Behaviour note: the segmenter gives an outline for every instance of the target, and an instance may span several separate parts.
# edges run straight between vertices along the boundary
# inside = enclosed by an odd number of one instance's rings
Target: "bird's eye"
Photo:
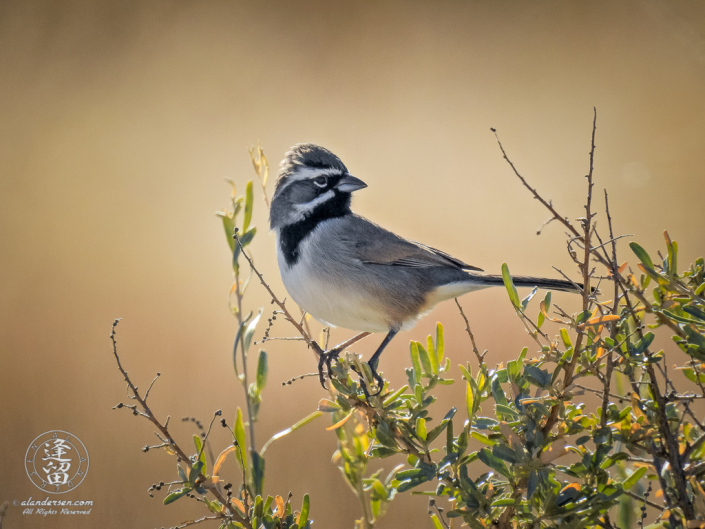
[[[326,176],[319,176],[315,178],[314,177],[313,182],[317,187],[322,188],[326,187],[327,183],[327,179],[328,180]]]

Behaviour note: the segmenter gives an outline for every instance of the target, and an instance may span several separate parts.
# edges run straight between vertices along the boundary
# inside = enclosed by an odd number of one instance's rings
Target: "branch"
[[[181,524],[170,529],[183,529],[189,526],[195,525],[209,520],[219,520],[223,518],[219,516],[205,516],[201,518],[196,520],[187,521]]]
[[[121,319],[117,319],[113,322],[110,337],[113,347],[113,353],[120,371],[133,394],[132,398],[136,399],[143,410],[143,415],[158,428],[164,438],[169,446],[186,465],[190,471],[193,465],[190,459],[172,437],[167,428],[166,423],[163,425],[155,416],[147,405],[146,400],[141,397],[137,388],[132,382],[127,373],[122,366],[117,352],[116,337],[116,327]],[[225,508],[226,517],[232,518],[242,524],[248,529],[253,529],[249,519],[240,515],[240,513],[234,510],[220,492],[215,489],[208,490]],[[198,480],[205,481],[207,477],[199,473]],[[133,413],[137,411],[133,409]]]
[[[314,351],[319,358],[324,352],[315,340],[312,339],[302,326],[290,313],[286,307],[284,302],[279,299],[266,282],[261,274],[257,269],[249,256],[245,251],[238,235],[237,227],[234,231],[233,237],[240,248],[242,254],[248,262],[250,267],[256,275],[261,283],[267,291],[271,298],[272,302],[279,306],[286,319],[292,324],[307,343]]]
[[[567,218],[562,216],[555,210],[550,201],[546,201],[538,192],[535,188],[532,188],[523,176],[518,171],[512,162],[508,157],[499,139],[495,128],[490,129],[494,134],[497,142],[504,158],[508,162],[514,173],[520,180],[525,187],[529,190],[538,201],[552,213],[554,218],[562,223],[575,237],[580,237],[580,235]],[[543,224],[545,225],[550,221],[547,221]]]
[[[459,302],[457,298],[453,298],[455,302],[458,307],[460,313],[465,322],[466,327],[466,331],[470,338],[472,345],[473,351],[477,358],[480,366],[484,363],[484,358],[487,350],[481,354],[480,354],[476,344],[474,334],[472,333],[468,319],[465,314],[462,307]]]

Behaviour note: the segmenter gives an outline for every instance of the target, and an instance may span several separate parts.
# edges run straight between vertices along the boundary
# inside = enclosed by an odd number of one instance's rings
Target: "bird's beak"
[[[367,185],[361,180],[349,174],[345,174],[340,180],[335,187],[343,192],[351,193],[357,190],[367,187]]]

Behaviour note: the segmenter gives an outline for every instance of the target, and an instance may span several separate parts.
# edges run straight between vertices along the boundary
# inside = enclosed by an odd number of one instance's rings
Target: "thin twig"
[[[306,341],[305,338],[298,336],[300,337],[273,337],[263,338],[262,340],[254,342],[255,345],[260,344],[271,341]]]
[[[116,327],[121,319],[117,319],[113,322],[110,337],[113,347],[113,353],[117,363],[119,370],[123,376],[128,386],[133,392],[134,399],[138,401],[144,412],[143,415],[158,428],[164,438],[168,442],[170,447],[190,470],[193,464],[186,454],[172,437],[166,426],[161,423],[152,412],[145,401],[140,395],[137,388],[132,382],[122,365],[117,351],[116,334]],[[214,489],[208,490],[225,508],[226,517],[230,517],[242,524],[248,529],[253,529],[248,516],[244,517],[238,512],[233,509],[227,504],[226,500],[218,490]],[[201,473],[199,473],[198,479],[203,481],[207,478]]]
[[[252,405],[249,393],[249,387],[247,363],[247,356],[244,344],[244,332],[239,332],[242,363],[242,384],[245,395],[246,409],[247,414],[250,440],[250,449],[256,450],[254,425]],[[242,329],[243,324],[242,313],[242,303],[243,295],[240,290],[239,269],[239,265],[235,269],[235,280],[236,296],[238,308],[237,314],[238,324],[238,329]],[[234,361],[236,361],[236,355],[234,355]]]
[[[149,394],[149,393],[157,379],[160,377],[161,373],[159,372],[158,371],[155,377],[148,388],[145,394],[144,400],[147,401]]]
[[[445,520],[442,513],[443,511],[437,504],[435,500],[432,496],[429,500],[429,502],[430,506],[435,508],[438,515],[438,517],[440,521],[446,529],[450,529],[449,525],[448,524]],[[429,509],[429,514],[433,513]]]
[[[550,217],[544,222],[540,225],[536,232],[536,235],[540,235],[543,229],[549,224],[553,221],[556,220],[555,217]]]
[[[616,275],[619,267],[617,258],[616,241],[613,230],[612,219],[609,208],[609,203],[607,191],[605,188],[605,210],[608,221],[608,226],[610,239],[612,250],[611,265],[611,270],[614,287],[614,296],[613,301],[612,314],[617,314],[619,309],[619,283]],[[603,392],[601,414],[601,427],[607,426],[607,419],[608,397],[612,381],[612,375],[614,367],[614,360],[613,355],[615,348],[610,348],[607,354],[605,372],[603,379]],[[616,338],[619,328],[616,324],[611,324],[610,329],[610,336],[613,341]],[[600,247],[604,247],[601,243]]]
[[[536,189],[531,187],[526,180],[517,170],[512,162],[508,157],[497,134],[496,129],[492,128],[490,129],[494,134],[497,142],[504,158],[508,162],[514,173],[520,180],[524,186],[528,189],[539,202],[551,212],[556,220],[558,220],[571,231],[574,235],[579,237],[580,235],[567,218],[561,217],[555,209],[550,201],[547,201],[540,196]]]
[[[214,422],[217,417],[222,415],[222,411],[219,410],[215,412],[213,417],[209,425],[209,427],[205,435],[201,444],[201,447],[197,456],[196,461],[198,461],[203,453],[204,449],[206,445]]]
[[[604,390],[599,390],[578,384],[573,384],[573,386],[577,387],[582,389],[596,394],[599,396],[604,396],[605,394]],[[607,393],[608,396],[618,399],[621,401],[628,400],[631,398],[627,396],[622,396],[615,394],[611,393]]]
[[[514,165],[508,157],[496,133],[496,129],[492,128],[494,134],[504,158],[508,162],[514,173],[537,200],[549,210],[554,215],[555,219],[561,222],[577,240],[585,244],[585,239],[570,222],[567,217],[563,217],[556,211],[551,202],[541,197],[536,189],[531,187],[523,176],[517,170]],[[661,324],[667,325],[670,329],[684,339],[688,338],[684,331],[677,325],[658,311],[654,311],[652,306],[646,299],[642,292],[634,289],[633,293],[645,306],[647,311],[653,313]],[[611,266],[610,260],[596,252],[592,255],[596,260],[609,269]],[[616,270],[615,275],[620,283],[625,286],[629,285],[628,279],[624,277]]]
[[[477,359],[480,366],[484,363],[484,358],[487,351],[486,349],[484,353],[480,354],[476,344],[474,335],[471,330],[468,318],[466,316],[457,298],[453,298],[455,302],[458,307],[460,314],[465,322],[466,327],[466,331],[470,338],[472,345],[473,351]]]
[[[223,517],[215,516],[205,516],[199,519],[184,522],[180,525],[176,526],[170,529],[181,529],[207,521],[212,520],[219,520]]]
[[[303,380],[304,378],[311,377],[318,377],[320,373],[314,372],[316,373],[307,373],[293,377],[288,380],[282,382],[281,385],[283,386],[287,385],[291,385],[294,381],[299,380]]]
[[[283,302],[279,299],[266,282],[261,274],[257,269],[249,256],[245,251],[238,235],[238,230],[235,228],[233,237],[240,248],[242,254],[245,258],[263,286],[266,289],[272,300],[281,310],[285,317],[296,329],[299,333],[318,356],[324,353],[316,341],[312,339],[302,326],[290,313]]]
[[[608,244],[612,243],[612,244],[616,242],[617,240],[628,237],[632,237],[635,235],[631,234],[626,234],[615,237],[611,235],[610,235],[610,239],[596,246],[590,248],[590,251],[593,252],[599,249]],[[610,228],[610,234],[612,231]],[[606,189],[605,192],[606,194]]]
[[[643,497],[631,492],[627,490],[624,490],[623,493],[637,500],[645,503],[650,506],[655,508],[662,512],[666,510],[666,506],[658,504]]]
[[[594,163],[596,120],[596,111],[595,109],[592,131],[589,171],[587,176],[588,184],[586,210],[586,217],[583,223],[583,239],[585,250],[583,261],[581,268],[583,273],[582,306],[583,312],[588,311],[590,304],[590,272],[589,267],[591,254],[590,249],[590,235],[592,231],[592,215],[591,207],[593,183],[592,179]],[[584,333],[578,332],[577,338],[572,359],[564,368],[563,391],[573,382],[573,376],[582,348]],[[552,406],[550,414],[542,430],[544,435],[548,435],[558,420],[559,411],[561,404]],[[577,232],[567,220],[565,225],[577,236]]]

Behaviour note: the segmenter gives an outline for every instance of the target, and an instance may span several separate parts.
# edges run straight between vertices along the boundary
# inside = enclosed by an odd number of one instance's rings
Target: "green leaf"
[[[492,454],[510,463],[515,464],[520,463],[522,459],[513,449],[504,444],[498,443],[493,446],[492,450]]]
[[[383,445],[389,448],[398,449],[398,446],[393,434],[389,426],[386,422],[380,422],[375,429],[376,439]]]
[[[244,334],[243,341],[243,348],[246,355],[248,351],[255,331],[255,330],[263,311],[260,308],[260,311],[256,317],[250,322]]]
[[[171,493],[164,498],[163,503],[165,505],[172,503],[177,500],[189,493],[193,489],[189,487],[185,487]]]
[[[502,498],[504,499],[500,499],[493,501],[492,506],[493,507],[504,507],[511,506],[515,505],[516,501],[510,498]]]
[[[671,278],[677,274],[677,257],[678,245],[676,241],[671,241],[671,240],[667,232],[663,232],[667,243],[668,253],[668,272]]]
[[[248,181],[246,186],[245,201],[244,215],[243,222],[243,232],[247,232],[251,221],[253,209],[253,185],[252,180]]]
[[[177,463],[177,470],[181,481],[184,483],[188,481],[187,477],[183,469],[180,464]]]
[[[474,416],[474,402],[475,396],[472,388],[469,382],[466,382],[466,406],[468,418],[471,424]]]
[[[507,401],[506,396],[501,386],[499,376],[495,373],[492,379],[491,386],[491,390],[496,403],[499,404],[506,405]]]
[[[220,218],[221,217],[228,244],[230,248],[231,253],[233,253],[235,248],[236,243],[233,237],[234,229],[234,224],[233,220],[229,215],[225,214],[219,214]]]
[[[381,446],[377,446],[371,450],[371,455],[373,458],[377,458],[381,459],[395,455],[399,453],[399,450]]]
[[[418,347],[417,343],[414,341],[410,341],[410,354],[414,371],[415,371],[415,376],[417,381],[421,380],[421,376],[423,373],[420,362]]]
[[[678,315],[671,311],[663,309],[663,314],[669,318],[678,322],[689,324],[703,325],[701,324],[703,323],[697,320],[682,316]]]
[[[204,495],[201,499],[207,506],[210,511],[217,514],[220,514],[222,505],[218,500],[211,501],[205,496]]]
[[[199,460],[192,466],[189,472],[189,482],[193,485],[204,467],[204,463]]]
[[[252,312],[250,312],[243,320],[241,324],[238,328],[235,339],[233,345],[233,364],[236,375],[240,380],[240,374],[237,365],[237,350],[241,343],[241,337],[243,333],[247,327],[247,323],[252,316]]]
[[[443,528],[440,521],[436,515],[437,514],[432,514],[432,516],[431,516],[434,527],[434,529],[443,529]]]
[[[397,400],[399,396],[400,396],[410,387],[407,385],[405,385],[400,388],[384,399],[383,404],[384,407],[388,406]]]
[[[418,479],[407,480],[400,483],[396,488],[399,493],[404,492],[424,483],[428,481],[428,480],[422,477]]]
[[[625,480],[622,484],[623,490],[628,490],[632,488],[647,471],[647,467],[640,467]]]
[[[478,457],[484,464],[506,477],[510,477],[511,473],[506,465],[503,460],[494,455],[489,449],[484,448],[478,452]]]
[[[255,450],[250,450],[250,455],[252,459],[252,478],[255,495],[261,495],[263,490],[265,461]]]
[[[444,354],[444,331],[443,326],[439,321],[436,326],[436,351],[438,359],[439,364],[443,364]]]
[[[513,409],[506,405],[499,404],[495,404],[495,408],[496,412],[504,418],[508,420],[516,420],[519,418],[519,414]]]
[[[439,370],[440,366],[434,344],[430,334],[427,338],[428,357],[431,363],[432,374],[437,375],[439,374]],[[421,345],[418,346],[422,349],[424,348]]]
[[[419,352],[420,359],[423,366],[424,372],[429,376],[433,376],[434,372],[432,363],[428,353],[423,347],[420,342],[416,342],[417,347]]]
[[[308,520],[310,503],[309,494],[304,494],[303,500],[298,523],[299,527],[303,528]]]
[[[447,426],[449,422],[455,414],[457,410],[456,408],[452,408],[446,415],[440,423],[428,433],[427,438],[428,443],[432,442]]]
[[[536,470],[533,470],[530,474],[528,479],[527,486],[527,499],[531,499],[538,485],[538,474]]]
[[[206,463],[205,450],[202,449],[202,441],[198,435],[194,434],[193,438],[197,450],[197,454],[201,454],[200,455],[199,459],[203,466],[203,472],[206,473]]]
[[[236,273],[239,273],[239,263],[238,263],[240,251],[240,245],[243,247],[244,248],[250,244],[256,234],[257,229],[254,227],[248,231],[241,234],[237,233],[240,240],[240,244],[239,246],[236,242],[236,240],[233,252],[233,267]]]
[[[426,422],[424,418],[418,417],[416,420],[416,433],[418,437],[424,441],[427,439],[427,435]]]
[[[644,353],[648,348],[653,341],[655,337],[654,333],[650,332],[645,334],[641,340],[634,346],[632,353],[636,355]]]
[[[264,389],[266,384],[268,371],[268,363],[267,354],[264,350],[260,350],[259,355],[256,376],[256,386],[260,392]]]
[[[566,329],[565,328],[561,328],[560,330],[560,334],[565,347],[568,348],[572,348],[573,346],[572,342]]]
[[[577,483],[573,483],[564,487],[560,491],[557,497],[555,502],[558,507],[561,507],[569,503],[574,501],[578,498],[584,494]]]
[[[531,300],[535,295],[537,293],[538,287],[534,287],[534,288],[530,294],[524,298],[521,302],[522,310],[524,310],[525,311],[528,305]]]
[[[546,389],[551,385],[552,375],[545,371],[533,365],[525,365],[524,368],[524,375],[527,380],[534,385]]]
[[[455,439],[454,434],[454,425],[452,419],[448,424],[446,431],[446,449],[447,457],[453,456],[457,459],[458,454],[453,454],[454,451],[455,453],[454,444]]]
[[[490,439],[487,435],[483,434],[480,432],[475,430],[471,432],[471,436],[480,442],[488,446],[492,446],[496,444],[496,442]]]
[[[515,309],[519,309],[521,307],[521,303],[516,289],[511,278],[507,264],[503,262],[502,267],[502,276],[504,284],[509,296],[511,302]]]
[[[268,446],[274,441],[281,438],[302,427],[324,414],[320,411],[315,411],[302,419],[289,428],[278,433],[271,437],[265,444],[260,451],[260,455],[263,456]]]
[[[372,483],[372,488],[375,495],[382,499],[387,499],[388,493],[381,481],[379,479],[375,479]]]
[[[641,261],[645,265],[649,268],[653,270],[654,268],[653,262],[648,254],[640,245],[635,242],[631,242],[629,245],[632,250]]]
[[[694,369],[690,368],[686,368],[682,370],[684,375],[690,380],[697,383],[705,384],[705,374],[698,373],[697,377]]]
[[[245,431],[242,411],[240,407],[238,407],[234,428],[235,440],[237,444],[238,458],[238,463],[243,470],[247,471],[248,467],[247,462],[247,455],[245,439]]]
[[[693,305],[687,305],[682,308],[685,312],[704,322],[705,322],[705,311],[704,311]],[[701,325],[703,324],[699,322],[695,322]]]

